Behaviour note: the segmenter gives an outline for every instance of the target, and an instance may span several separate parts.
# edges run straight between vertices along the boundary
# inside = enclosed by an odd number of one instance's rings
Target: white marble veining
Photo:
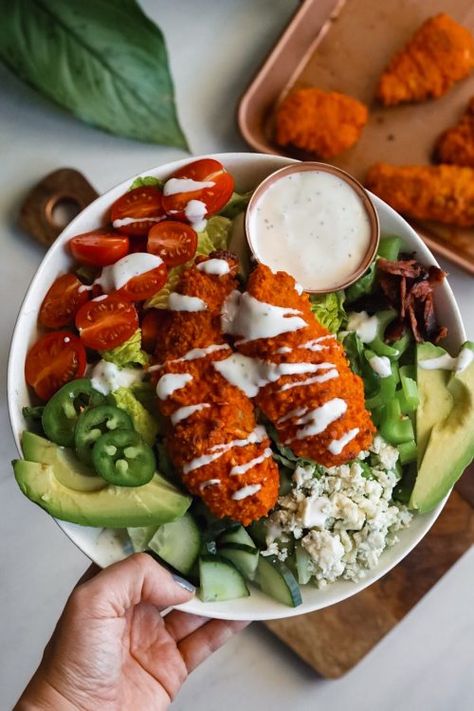
[[[5,368],[11,331],[25,290],[44,252],[11,225],[18,205],[27,188],[51,170],[72,165],[85,173],[100,192],[110,187],[124,176],[146,171],[149,166],[183,157],[182,151],[114,137],[80,123],[42,99],[0,67],[1,92],[0,97],[0,214],[2,259],[0,265],[0,302],[2,306],[0,353],[1,410],[0,419],[0,710],[10,709],[39,660],[43,648],[71,588],[87,565],[87,560],[44,513],[30,504],[16,487],[9,462],[16,454],[7,418],[5,396]],[[474,676],[471,669],[474,650],[474,551],[469,552],[392,633],[351,673],[339,681],[321,680],[258,624],[247,630],[193,674],[172,707],[177,710],[212,711],[225,707],[227,711],[274,709],[353,711],[464,711],[474,707]],[[234,106],[248,82],[298,3],[294,0],[227,0],[219,4],[210,0],[181,0],[179,5],[161,0],[148,0],[142,4],[147,13],[160,24],[167,38],[181,119],[194,153],[247,149],[235,129]],[[470,335],[474,335],[473,279],[451,265],[446,265]],[[201,23],[183,20],[192,17],[198,4]],[[209,82],[196,82],[193,76],[211,76]],[[219,72],[214,71],[217,51],[219,55]]]

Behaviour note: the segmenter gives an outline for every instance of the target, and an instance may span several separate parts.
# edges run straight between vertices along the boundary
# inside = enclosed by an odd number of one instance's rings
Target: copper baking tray
[[[474,33],[474,2],[470,0],[382,0],[305,0],[241,99],[238,110],[239,127],[246,141],[257,151],[307,159],[314,157],[280,148],[273,141],[272,115],[277,102],[294,86],[317,86],[324,89],[341,91],[362,100],[370,107],[370,118],[358,144],[331,162],[347,171],[363,183],[369,165],[379,161],[400,164],[426,164],[430,162],[434,141],[445,128],[456,123],[474,92],[474,75],[459,83],[440,99],[419,104],[383,109],[374,102],[375,85],[392,54],[401,47],[415,30],[427,18],[445,10]],[[443,226],[435,223],[412,223],[431,249],[474,275],[474,230]]]

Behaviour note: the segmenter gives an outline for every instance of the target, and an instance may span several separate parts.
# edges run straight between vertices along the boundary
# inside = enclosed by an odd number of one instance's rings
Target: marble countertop
[[[72,586],[89,563],[83,554],[72,545],[50,518],[23,497],[15,484],[9,463],[16,453],[8,422],[5,391],[6,365],[10,336],[24,292],[43,255],[43,250],[14,227],[15,215],[25,191],[47,173],[59,167],[72,166],[82,171],[99,191],[152,166],[185,156],[181,151],[120,139],[83,125],[44,100],[0,68],[0,152],[1,296],[2,310],[0,347],[1,351],[0,502],[0,710],[10,709],[31,675]],[[464,711],[474,707],[474,676],[471,669],[474,652],[474,550],[470,551],[381,643],[358,666],[341,680],[329,681],[319,678],[260,625],[253,625],[203,665],[190,677],[172,708],[213,711],[225,706],[226,711],[291,708],[300,711],[318,708],[349,709],[353,711],[396,710]],[[194,153],[247,149],[235,126],[235,103],[298,4],[295,0],[181,0],[179,4],[158,0],[142,2],[146,11],[159,23],[167,38],[182,122]],[[450,273],[450,279],[469,333],[474,335],[473,278],[454,267],[443,263]],[[197,7],[201,20],[195,22]]]

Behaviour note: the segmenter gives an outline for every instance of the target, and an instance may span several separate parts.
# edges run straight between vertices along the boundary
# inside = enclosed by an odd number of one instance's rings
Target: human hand
[[[139,553],[109,567],[77,586],[71,595],[45,652],[40,666],[17,704],[17,711],[32,709],[53,709],[57,711],[134,709],[159,711],[166,709],[191,671],[247,623],[213,620],[174,610],[162,618],[160,610],[189,601],[193,594],[179,585],[168,572],[146,554]]]

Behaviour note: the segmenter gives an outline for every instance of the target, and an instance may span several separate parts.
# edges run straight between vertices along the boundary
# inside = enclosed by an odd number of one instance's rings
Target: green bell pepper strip
[[[404,442],[397,445],[399,453],[399,460],[402,465],[408,464],[417,460],[417,446],[415,440],[409,440],[411,441]]]
[[[87,464],[92,464],[92,448],[99,437],[107,432],[121,429],[134,430],[130,416],[123,410],[111,405],[100,405],[100,406],[86,410],[79,416],[75,429],[74,438],[75,449],[79,459]]]
[[[386,236],[380,239],[379,247],[377,252],[378,256],[387,260],[392,261],[397,261],[401,245],[401,238],[397,236]]]
[[[402,415],[400,404],[397,399],[392,399],[384,405],[379,431],[383,438],[390,443],[397,445],[415,439],[413,425],[410,418]]]
[[[147,484],[152,478],[156,469],[156,462],[154,453],[151,447],[133,430],[114,430],[100,436],[95,443],[92,450],[92,459],[95,470],[104,479],[111,484],[118,486],[141,486]]]
[[[400,403],[403,403],[404,406],[401,411],[405,414],[415,412],[420,402],[416,380],[403,374],[402,373],[400,378],[402,387],[400,399]]]
[[[74,446],[74,433],[76,424],[81,412],[90,407],[98,406],[105,402],[105,397],[93,388],[89,379],[84,378],[71,381],[62,387],[46,404],[42,417],[42,426],[47,437],[53,442],[62,446],[70,447]]]
[[[396,389],[399,382],[399,377],[398,368],[396,364],[392,362],[391,367],[392,372],[391,375],[383,378],[379,376],[372,370],[373,376],[370,383],[367,379],[367,385],[375,382],[375,390],[371,391],[366,399],[366,406],[371,410],[385,406],[395,395]],[[376,354],[370,350],[366,349],[365,354],[368,363]]]

